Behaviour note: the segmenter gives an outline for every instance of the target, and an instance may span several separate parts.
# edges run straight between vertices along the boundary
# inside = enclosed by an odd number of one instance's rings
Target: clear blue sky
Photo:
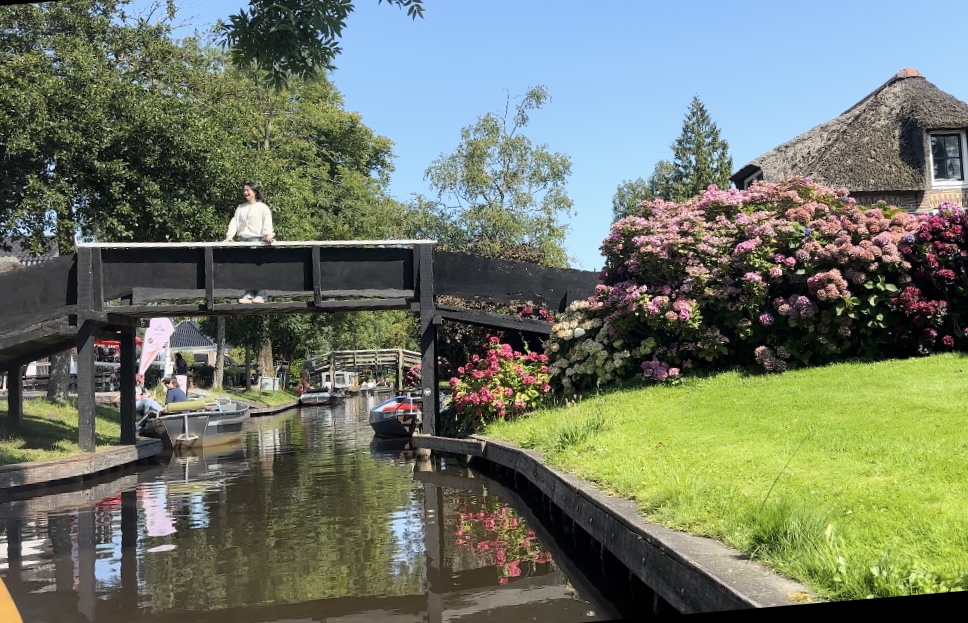
[[[425,18],[412,22],[402,10],[373,0],[355,0],[356,8],[347,23],[333,80],[344,96],[347,109],[360,112],[369,128],[395,141],[396,167],[390,190],[401,201],[416,193],[431,194],[423,174],[434,159],[457,148],[460,130],[485,113],[500,110],[507,95],[519,95],[538,83],[547,86],[552,100],[533,114],[525,133],[535,142],[570,157],[573,169],[566,189],[575,206],[566,245],[577,269],[598,270],[603,262],[598,249],[610,226],[612,197],[622,180],[649,177],[658,159],[668,159],[693,95],[701,98],[730,147],[734,171],[760,154],[842,113],[905,67],[913,67],[942,90],[968,102],[968,62],[959,42],[961,25],[968,23],[968,1],[923,6],[894,0],[836,1],[754,0],[750,2],[621,0],[426,0]],[[176,0],[183,16],[200,25],[249,6],[242,0]]]

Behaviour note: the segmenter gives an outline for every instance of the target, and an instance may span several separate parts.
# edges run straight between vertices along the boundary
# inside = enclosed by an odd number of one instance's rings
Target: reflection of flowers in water
[[[509,578],[533,575],[537,565],[552,563],[552,557],[550,553],[541,549],[541,545],[535,534],[515,512],[512,508],[502,504],[495,511],[470,509],[464,506],[457,512],[457,527],[455,531],[455,545],[473,553],[481,564],[494,566],[498,568],[500,584],[506,584]]]

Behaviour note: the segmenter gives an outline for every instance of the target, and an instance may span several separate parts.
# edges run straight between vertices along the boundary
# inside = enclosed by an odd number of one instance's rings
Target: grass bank
[[[968,435],[964,432],[968,411],[968,357],[950,354],[927,358],[866,364],[844,364],[761,377],[730,373],[673,386],[619,392],[588,398],[569,408],[546,410],[513,422],[494,422],[484,434],[543,452],[548,463],[593,482],[617,496],[635,500],[645,518],[674,529],[714,537],[808,585],[829,599],[856,599],[968,589]]]
[[[299,395],[294,392],[279,390],[267,392],[262,392],[257,389],[235,393],[226,394],[235,399],[241,400],[257,406],[263,405],[268,406],[272,406],[291,402],[298,399]]]
[[[24,400],[24,414],[22,422],[16,427],[11,426],[6,409],[0,410],[0,465],[67,457],[82,453],[78,445],[78,412],[74,398],[62,404],[49,402],[44,399]],[[118,409],[104,405],[97,405],[95,430],[97,447],[119,446],[120,420]]]

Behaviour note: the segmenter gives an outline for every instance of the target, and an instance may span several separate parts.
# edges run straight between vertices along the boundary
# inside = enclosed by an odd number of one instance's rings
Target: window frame
[[[744,179],[742,191],[743,190],[749,189],[752,184],[756,181],[760,181],[764,179],[764,174],[761,168],[754,173]]]
[[[968,167],[966,167],[965,157],[968,155],[968,137],[965,129],[950,129],[948,130],[933,130],[928,133],[928,169],[931,179],[931,184],[933,188],[963,188],[968,187]],[[935,172],[934,151],[931,144],[931,139],[937,136],[958,136],[962,174],[962,180],[952,179],[936,179]]]

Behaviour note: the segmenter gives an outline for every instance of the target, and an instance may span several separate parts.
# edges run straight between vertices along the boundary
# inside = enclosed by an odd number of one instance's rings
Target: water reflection
[[[177,621],[181,623],[319,621],[340,617],[374,621],[473,621],[500,616],[504,621],[543,620],[580,621],[608,617],[609,605],[595,601],[563,571],[562,560],[512,500],[495,493],[501,486],[456,465],[417,462],[407,442],[374,439],[366,420],[366,398],[339,405],[252,419],[240,445],[168,457],[155,466],[138,468],[81,491],[68,491],[1,504],[0,572],[27,622]]]

